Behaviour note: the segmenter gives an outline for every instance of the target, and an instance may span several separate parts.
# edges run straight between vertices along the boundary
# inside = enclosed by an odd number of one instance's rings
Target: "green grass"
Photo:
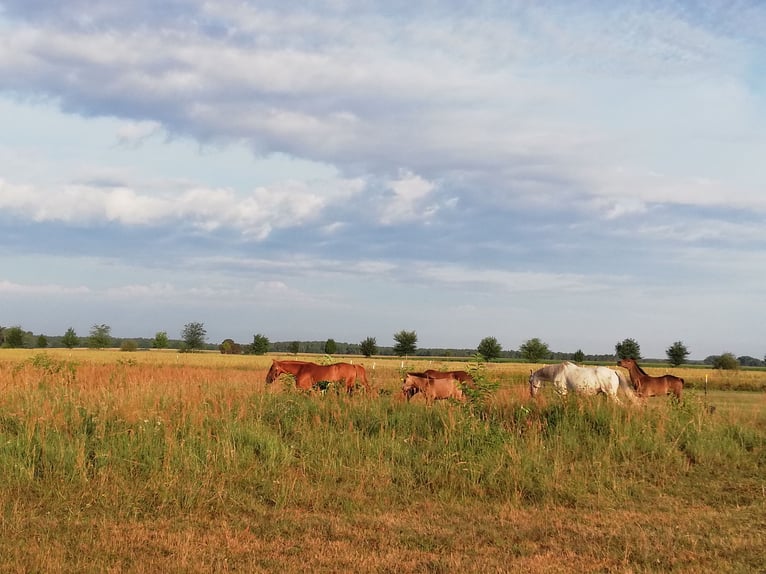
[[[378,395],[300,392],[288,385],[267,387],[240,369],[159,367],[125,363],[96,367],[38,359],[4,370],[5,392],[0,403],[0,571],[348,571],[598,571],[751,571],[759,566],[766,535],[766,421],[763,393],[690,390],[681,404],[662,398],[640,407],[619,406],[600,398],[562,401],[547,393],[538,401],[529,400],[522,385],[486,386],[466,405],[443,402],[430,407],[419,401],[407,402],[390,390]],[[378,378],[378,389],[396,389],[395,374],[390,383]]]

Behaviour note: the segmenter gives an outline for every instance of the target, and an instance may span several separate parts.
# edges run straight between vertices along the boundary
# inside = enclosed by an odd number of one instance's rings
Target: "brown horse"
[[[475,388],[475,382],[472,376],[467,372],[462,370],[448,371],[440,371],[429,369],[423,372],[424,375],[433,378],[451,378],[460,382],[468,384],[471,388]]]
[[[321,381],[334,382],[343,382],[349,395],[353,392],[357,378],[361,379],[366,391],[371,390],[363,366],[344,363],[337,363],[329,365],[319,365],[311,362],[295,361],[281,361],[273,360],[272,365],[266,377],[266,382],[270,383],[283,374],[294,374],[297,388],[304,390],[308,390]]]
[[[309,363],[305,361],[289,360],[282,361],[272,360],[272,365],[267,373],[265,383],[271,384],[283,374],[289,374],[296,376],[301,367]]]
[[[684,382],[682,378],[667,374],[662,376],[656,377],[648,375],[637,363],[634,359],[626,358],[618,361],[617,365],[628,370],[632,382],[636,390],[636,394],[641,397],[649,397],[672,394],[678,399],[681,399]]]
[[[422,393],[429,404],[436,400],[452,398],[463,401],[464,396],[457,380],[451,377],[432,377],[428,376],[424,373],[407,373],[402,386],[402,393],[408,400],[418,392]]]

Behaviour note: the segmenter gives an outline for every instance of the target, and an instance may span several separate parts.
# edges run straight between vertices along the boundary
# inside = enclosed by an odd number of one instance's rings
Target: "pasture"
[[[0,350],[0,572],[623,572],[749,572],[763,570],[766,525],[766,371],[720,373],[705,369],[668,369],[688,381],[682,404],[656,397],[639,406],[619,406],[600,397],[558,399],[547,387],[532,401],[527,382],[531,365],[512,363],[481,365],[478,374],[488,393],[475,395],[467,403],[405,401],[400,392],[402,371],[466,367],[466,363],[379,358],[363,359],[373,391],[347,396],[344,390],[300,391],[289,381],[264,382],[271,357],[141,352]]]

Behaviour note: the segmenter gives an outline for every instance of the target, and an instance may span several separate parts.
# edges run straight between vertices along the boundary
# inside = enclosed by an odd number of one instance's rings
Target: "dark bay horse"
[[[321,381],[334,382],[343,382],[349,395],[353,392],[357,378],[361,380],[366,390],[370,390],[364,367],[360,365],[354,365],[347,363],[337,363],[329,365],[319,365],[311,362],[297,361],[281,361],[273,360],[266,377],[266,383],[271,383],[283,374],[292,374],[295,378],[297,388],[304,390],[308,390]]]
[[[672,394],[678,399],[681,399],[684,382],[682,378],[667,374],[662,376],[656,377],[648,375],[637,363],[634,359],[626,358],[618,361],[617,365],[628,370],[632,382],[636,390],[636,394],[641,397],[649,397]]]

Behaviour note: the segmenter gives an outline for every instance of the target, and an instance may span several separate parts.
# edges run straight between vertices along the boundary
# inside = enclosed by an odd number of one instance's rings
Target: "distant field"
[[[725,389],[766,389],[766,371],[717,372],[698,368],[669,369],[690,383],[681,406],[661,397],[635,407],[613,405],[603,399],[562,401],[548,390],[537,401],[529,398],[526,378],[537,365],[503,363],[480,366],[426,359],[344,358],[365,364],[374,388],[373,393],[297,392],[289,381],[264,384],[271,357],[154,351],[132,352],[77,350],[0,350],[0,571],[17,572],[606,572],[762,572],[766,525],[766,392]],[[441,368],[475,368],[481,392],[467,404],[406,402],[399,391],[402,371]]]

